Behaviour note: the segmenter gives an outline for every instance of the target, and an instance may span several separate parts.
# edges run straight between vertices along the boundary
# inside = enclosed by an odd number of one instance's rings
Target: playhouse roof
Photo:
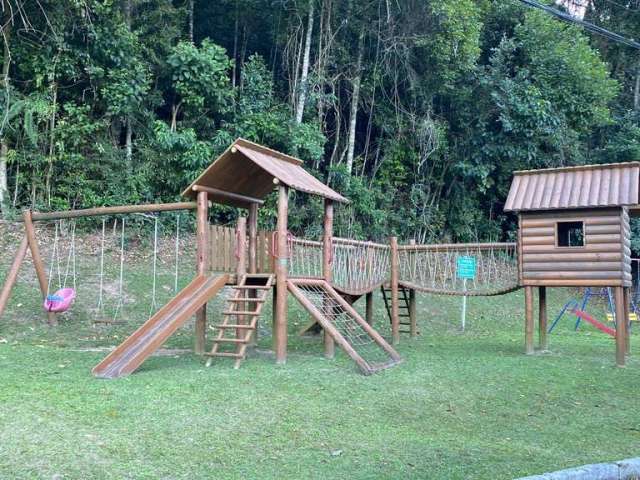
[[[517,171],[514,176],[504,210],[512,211],[548,210],[638,205],[639,201],[640,169],[640,161],[614,164],[578,166],[537,170]]]
[[[196,197],[195,185],[226,192],[232,195],[217,194],[209,192],[210,198],[219,203],[246,208],[249,202],[240,198],[233,198],[232,194],[262,200],[274,189],[274,179],[296,190],[316,195],[339,202],[348,203],[347,199],[314,177],[302,167],[302,161],[298,159],[243,139],[239,138],[221,155],[183,192],[183,196]]]

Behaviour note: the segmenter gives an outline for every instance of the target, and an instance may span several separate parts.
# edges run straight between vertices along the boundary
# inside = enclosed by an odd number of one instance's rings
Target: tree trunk
[[[310,0],[308,22],[305,43],[302,70],[300,80],[299,91],[295,119],[297,124],[302,123],[308,88],[308,76],[310,59],[310,55],[314,17],[314,1]]]
[[[126,120],[125,148],[125,155],[128,171],[131,171],[132,161],[132,131],[131,118],[129,115]]]
[[[189,15],[189,40],[193,45],[194,41],[194,0],[190,0],[189,3],[188,15]]]
[[[51,204],[51,182],[53,174],[53,168],[55,148],[55,130],[56,124],[57,102],[57,83],[55,80],[55,66],[54,68],[53,79],[51,87],[52,91],[52,111],[50,121],[49,132],[50,134],[48,150],[48,164],[45,185],[47,204],[49,207]]]
[[[7,167],[8,147],[7,141],[3,131],[0,135],[0,210],[5,217],[7,212],[8,194]],[[11,23],[9,10],[2,2],[5,7],[5,12],[3,16],[3,22],[4,28],[2,33],[4,42],[3,67],[2,70],[2,83],[8,97],[10,84],[9,73],[11,58],[9,44],[11,32]]]
[[[349,124],[348,146],[347,153],[346,166],[348,174],[351,175],[353,167],[354,157],[355,143],[357,120],[359,98],[361,79],[361,71],[364,45],[363,36],[361,33],[359,41],[355,76],[353,80],[353,86]]]
[[[640,61],[639,59],[636,74],[636,79],[634,93],[634,110],[638,111],[639,109],[640,111]]]

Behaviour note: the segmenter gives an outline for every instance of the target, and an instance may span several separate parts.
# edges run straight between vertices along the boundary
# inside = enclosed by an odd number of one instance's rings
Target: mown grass
[[[290,309],[290,354],[286,366],[276,366],[268,354],[255,355],[236,372],[224,360],[207,369],[201,359],[187,352],[150,358],[135,375],[111,381],[93,379],[89,371],[106,353],[93,349],[114,346],[138,323],[98,328],[80,305],[62,319],[62,324],[54,329],[43,326],[37,291],[23,278],[12,298],[11,307],[0,323],[0,478],[32,479],[213,478],[346,478],[353,479],[420,478],[457,479],[467,478],[502,479],[637,455],[640,447],[640,421],[638,396],[640,362],[632,356],[626,369],[615,369],[613,340],[585,326],[576,334],[567,318],[551,336],[551,353],[523,356],[523,299],[520,292],[503,297],[470,299],[467,332],[458,331],[460,299],[419,295],[420,338],[403,338],[398,348],[405,361],[400,365],[370,377],[361,376],[342,352],[332,361],[323,359],[320,339],[301,339],[294,334],[307,320],[307,315],[293,302]],[[168,348],[190,348],[193,338],[190,324],[169,341]],[[570,292],[552,290],[550,315],[558,309]],[[388,335],[381,297],[376,298],[377,326]],[[269,322],[265,321],[259,350],[270,349]],[[212,318],[220,312],[220,300],[210,306]],[[142,317],[149,306],[140,301],[139,309]],[[143,279],[146,266],[137,272]]]

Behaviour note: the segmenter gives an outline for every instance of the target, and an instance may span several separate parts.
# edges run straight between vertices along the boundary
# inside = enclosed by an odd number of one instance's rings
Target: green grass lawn
[[[505,479],[594,462],[611,461],[637,455],[640,448],[640,420],[639,409],[640,361],[632,356],[626,369],[614,368],[614,341],[586,325],[574,333],[571,319],[565,319],[550,337],[551,353],[523,356],[523,297],[521,292],[501,297],[469,299],[468,331],[459,333],[460,298],[418,295],[420,337],[416,339],[403,338],[397,348],[405,360],[401,365],[366,378],[342,352],[332,361],[323,359],[321,339],[301,339],[295,334],[308,320],[308,315],[291,299],[289,357],[286,366],[276,366],[268,352],[271,342],[269,321],[263,321],[259,352],[235,372],[225,360],[206,368],[202,359],[182,350],[192,347],[192,325],[184,326],[165,346],[174,353],[149,359],[135,375],[111,381],[93,379],[89,370],[143,321],[150,311],[148,257],[127,263],[126,298],[118,318],[126,324],[96,327],[95,318],[112,318],[114,304],[113,261],[103,311],[95,312],[96,280],[86,272],[78,301],[56,329],[45,326],[34,274],[26,264],[8,310],[0,322],[0,479],[81,479],[306,478],[395,479],[419,478],[460,479],[465,478]],[[160,305],[173,294],[170,258],[165,264],[157,286]],[[551,291],[549,312],[551,319],[572,292],[558,288]],[[386,337],[390,333],[380,296],[376,296],[376,326]],[[211,322],[221,313],[222,301],[217,298],[210,306]],[[9,257],[0,259],[0,277],[4,274]],[[180,284],[188,282],[189,268],[181,273]]]

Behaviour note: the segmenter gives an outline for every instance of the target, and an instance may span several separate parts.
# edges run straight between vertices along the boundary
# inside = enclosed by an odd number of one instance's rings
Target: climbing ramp
[[[93,375],[100,378],[115,378],[132,373],[199,309],[215,296],[228,280],[228,275],[209,277],[202,275],[197,275],[193,281],[182,290],[170,301],[158,311],[92,370]]]
[[[402,361],[398,353],[385,341],[383,337],[364,320],[338,293],[335,289],[324,280],[312,279],[289,279],[287,283],[289,290],[335,341],[354,361],[365,375],[371,374],[383,369],[396,365]]]
[[[226,301],[226,307],[223,313],[223,322],[216,326],[217,331],[211,351],[205,355],[209,357],[206,365],[210,367],[214,358],[230,358],[235,359],[234,368],[237,369],[245,358],[247,349],[256,331],[261,313],[268,296],[271,292],[274,280],[274,275],[268,274],[249,274],[243,276],[238,284],[233,289],[233,293]]]

